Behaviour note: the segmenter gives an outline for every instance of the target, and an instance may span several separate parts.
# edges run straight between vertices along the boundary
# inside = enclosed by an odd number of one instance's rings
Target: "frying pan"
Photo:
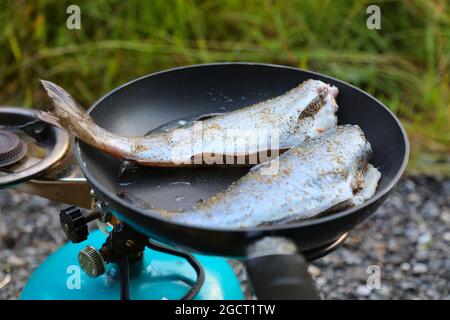
[[[123,162],[91,147],[79,140],[76,141],[75,151],[79,165],[98,198],[116,215],[135,229],[154,239],[192,252],[245,258],[248,271],[256,293],[261,298],[312,298],[316,297],[305,269],[305,262],[300,252],[331,242],[370,216],[383,202],[399,180],[407,164],[408,152],[407,136],[399,121],[382,103],[363,91],[349,84],[321,74],[284,66],[248,63],[218,63],[177,68],[148,75],[128,83],[107,94],[92,105],[88,111],[96,123],[108,130],[121,135],[142,135],[167,123],[196,116],[235,110],[282,94],[309,78],[317,79],[338,87],[339,123],[359,125],[372,145],[373,155],[370,162],[379,169],[382,175],[376,194],[362,205],[322,217],[289,224],[242,229],[208,228],[173,223],[158,214],[119,197],[118,193],[125,191],[156,207],[172,210],[189,208],[202,199],[209,197],[224,189],[247,172],[247,168],[232,167],[174,168],[138,168],[126,184],[117,177]]]

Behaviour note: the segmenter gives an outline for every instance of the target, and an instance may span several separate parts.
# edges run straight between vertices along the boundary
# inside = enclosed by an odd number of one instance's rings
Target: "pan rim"
[[[166,73],[187,69],[231,65],[254,65],[264,67],[287,69],[299,71],[326,78],[343,84],[367,96],[372,99],[377,103],[390,115],[397,125],[401,132],[405,150],[400,168],[395,175],[387,185],[376,193],[373,197],[361,204],[326,216],[300,221],[293,223],[268,226],[243,228],[209,227],[205,227],[174,222],[160,215],[155,211],[144,212],[144,211],[134,207],[113,193],[97,180],[87,167],[86,163],[82,160],[82,152],[80,146],[86,144],[77,138],[75,140],[75,153],[77,161],[83,173],[89,182],[104,195],[112,200],[121,207],[145,217],[178,227],[194,230],[203,231],[209,231],[243,233],[259,233],[291,230],[304,227],[309,227],[339,219],[352,214],[370,206],[384,197],[393,189],[401,178],[407,166],[409,157],[410,147],[406,132],[400,121],[391,110],[384,105],[381,101],[359,88],[351,84],[333,77],[316,72],[299,68],[289,66],[265,63],[247,62],[213,62],[213,63],[185,65],[159,71],[142,76],[127,82],[105,94],[98,99],[88,108],[87,112],[90,113],[105,99],[117,91],[121,90],[129,85],[144,79]],[[122,216],[128,217],[124,212],[117,212]],[[110,204],[113,210],[118,207]]]

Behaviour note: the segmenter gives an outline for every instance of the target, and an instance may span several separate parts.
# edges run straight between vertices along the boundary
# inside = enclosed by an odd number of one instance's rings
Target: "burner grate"
[[[4,167],[15,163],[21,160],[25,155],[27,151],[27,146],[15,133],[8,131],[0,130],[0,167]]]

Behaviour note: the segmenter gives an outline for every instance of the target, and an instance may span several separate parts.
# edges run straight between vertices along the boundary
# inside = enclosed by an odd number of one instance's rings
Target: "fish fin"
[[[316,218],[331,214],[341,211],[353,206],[354,205],[351,199],[349,199],[344,201],[343,201],[333,206],[321,213],[316,216],[313,217]]]
[[[41,120],[54,126],[64,129],[61,124],[58,118],[59,117],[57,117],[51,113],[46,111],[38,111],[37,117]]]
[[[296,215],[292,215],[292,216],[275,221],[265,222],[262,224],[257,226],[268,226],[277,224],[277,225],[289,223],[296,223],[296,222],[312,220],[333,214],[346,209],[350,207],[354,206],[352,199],[349,199],[338,203],[322,212],[305,217],[299,217]]]
[[[40,80],[40,81],[54,105],[52,112],[56,116],[62,117],[60,116],[84,117],[82,118],[89,117],[86,112],[75,100],[69,93],[59,86],[49,81],[45,80]]]
[[[94,122],[87,113],[75,100],[69,93],[59,86],[49,81],[41,80],[40,81],[51,100],[53,104],[53,108],[49,111],[41,111],[38,115],[39,119],[66,130],[85,142],[96,148],[109,152],[102,146],[101,138],[106,141],[105,137],[109,137],[108,132],[97,125]],[[120,153],[115,150],[113,150],[109,153]]]
[[[207,114],[201,115],[194,120],[194,122],[203,121],[214,118],[215,117],[224,114],[222,113],[209,113]]]

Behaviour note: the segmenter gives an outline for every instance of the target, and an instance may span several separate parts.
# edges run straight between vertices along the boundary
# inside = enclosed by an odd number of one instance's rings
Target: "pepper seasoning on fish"
[[[148,166],[183,166],[212,164],[205,160],[212,156],[216,159],[234,159],[226,164],[254,164],[266,161],[276,157],[278,153],[300,144],[309,138],[317,137],[327,130],[335,127],[337,122],[336,113],[338,107],[335,100],[339,89],[319,81],[310,79],[281,96],[230,112],[217,115],[182,129],[181,135],[177,128],[166,132],[151,133],[144,136],[126,137],[107,131],[96,124],[93,120],[64,89],[49,81],[41,81],[54,105],[53,111],[41,112],[38,118],[68,131],[86,143],[113,156]],[[242,132],[255,132],[258,136],[266,135],[265,139],[244,138]],[[201,143],[197,144],[186,138],[186,134],[194,137],[200,133]],[[248,163],[249,158],[258,154],[254,163]],[[263,158],[259,155],[270,152],[269,158]]]

